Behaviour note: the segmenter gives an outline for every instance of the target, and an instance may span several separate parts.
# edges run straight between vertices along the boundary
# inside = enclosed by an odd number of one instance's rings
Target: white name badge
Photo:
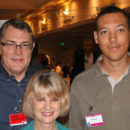
[[[95,114],[86,116],[85,117],[87,125],[87,127],[99,126],[103,125],[103,121],[102,116],[101,114]]]

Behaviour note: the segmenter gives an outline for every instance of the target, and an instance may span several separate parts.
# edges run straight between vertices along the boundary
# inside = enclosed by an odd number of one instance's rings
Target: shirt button
[[[27,78],[26,80],[25,78],[25,82],[28,82]]]
[[[120,110],[120,106],[118,105],[112,105],[112,109],[115,110]]]
[[[21,84],[18,84],[18,88],[20,85]]]
[[[19,99],[19,103],[23,102],[21,101],[23,100]]]
[[[117,94],[115,94],[114,97],[117,97]]]
[[[15,112],[17,109],[17,107],[14,107]]]
[[[7,79],[8,83],[10,80],[11,79]]]

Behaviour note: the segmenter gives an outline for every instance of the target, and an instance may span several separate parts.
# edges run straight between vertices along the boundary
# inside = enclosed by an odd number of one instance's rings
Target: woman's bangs
[[[59,96],[62,94],[59,93],[57,89],[49,85],[47,86],[41,85],[37,85],[35,86],[36,90],[35,88],[34,93],[35,97],[40,98],[38,97],[43,97],[43,95],[46,95],[50,97],[51,96],[61,97]]]

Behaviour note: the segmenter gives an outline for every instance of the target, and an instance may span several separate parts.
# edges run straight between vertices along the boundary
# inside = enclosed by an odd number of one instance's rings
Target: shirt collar
[[[96,72],[96,78],[100,77],[101,76],[108,76],[108,75],[104,73],[99,62],[103,59],[102,55],[100,55],[97,60],[96,63],[97,64],[96,69],[97,67]],[[130,64],[128,67],[128,72],[126,73],[130,73]],[[130,56],[130,52],[128,52],[128,56]]]

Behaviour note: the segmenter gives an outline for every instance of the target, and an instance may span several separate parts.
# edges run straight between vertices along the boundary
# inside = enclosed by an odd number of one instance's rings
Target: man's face
[[[24,77],[26,70],[30,62],[32,51],[32,49],[25,50],[21,48],[19,47],[21,46],[17,46],[17,48],[13,49],[7,49],[7,46],[2,46],[4,45],[0,44],[0,48],[1,58],[2,63],[4,67],[7,71],[10,74],[16,77],[19,76],[23,76],[20,78]],[[6,43],[16,43],[17,45],[25,42],[32,43],[31,37],[30,36],[28,32],[24,30],[17,29],[12,26],[9,26],[6,30],[4,35],[1,41],[1,42]]]
[[[110,14],[106,14],[100,17],[97,24],[98,24],[98,28],[96,32],[94,32],[94,36],[96,44],[99,44],[99,46],[102,52],[104,58],[109,60],[112,61],[118,61],[122,59],[123,57],[127,56],[128,49],[130,41],[130,30],[129,30],[127,22],[125,16],[121,13],[112,13]]]

